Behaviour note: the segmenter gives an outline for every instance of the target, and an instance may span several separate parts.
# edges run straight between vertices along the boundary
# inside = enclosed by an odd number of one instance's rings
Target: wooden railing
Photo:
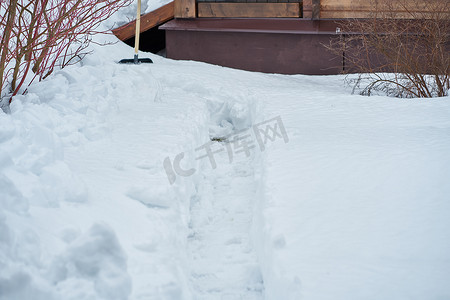
[[[153,11],[148,13],[141,16],[140,31],[141,33],[166,22],[174,18],[174,2],[171,2]],[[112,31],[120,40],[124,41],[129,39],[135,36],[135,31],[136,21],[133,21],[112,30]]]
[[[393,0],[231,0],[227,1],[207,0],[175,0],[175,18],[190,18],[217,17],[224,18],[228,17],[233,18],[274,18],[278,17],[287,18],[299,18],[316,20],[319,19],[340,19],[363,18],[370,18],[380,14],[386,16],[386,13],[390,13],[393,18],[410,18],[416,12],[421,12],[423,17],[431,6],[430,3],[448,3],[450,6],[450,0],[424,0],[422,3],[417,0],[403,0],[399,1]]]
[[[275,18],[279,17],[284,18],[300,18],[302,14],[301,15],[302,0],[269,0],[271,2],[259,0],[235,0],[228,2],[209,0],[175,0],[175,18],[222,18],[226,17],[243,18]]]

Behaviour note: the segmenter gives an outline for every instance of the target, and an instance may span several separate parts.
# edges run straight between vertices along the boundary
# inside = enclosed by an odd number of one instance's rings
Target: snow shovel
[[[130,64],[149,63],[153,63],[153,61],[149,58],[143,58],[139,59],[138,56],[139,45],[140,29],[140,25],[141,5],[141,0],[138,0],[137,9],[137,13],[136,24],[135,29],[136,27],[135,34],[135,51],[134,58],[132,59],[123,59],[118,62],[121,64]]]

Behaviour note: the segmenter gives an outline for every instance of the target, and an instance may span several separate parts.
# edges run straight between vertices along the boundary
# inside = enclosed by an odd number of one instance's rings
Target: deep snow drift
[[[194,62],[178,62],[147,54],[156,62],[152,65],[117,65],[117,60],[132,55],[132,49],[120,43],[103,47],[94,46],[94,54],[79,64],[57,72],[43,82],[34,84],[27,95],[15,97],[10,114],[0,113],[0,299],[329,299],[450,299],[450,239],[450,117],[450,99],[409,100],[351,95],[339,76],[286,76],[245,72]],[[206,145],[212,148],[215,166],[205,153]]]

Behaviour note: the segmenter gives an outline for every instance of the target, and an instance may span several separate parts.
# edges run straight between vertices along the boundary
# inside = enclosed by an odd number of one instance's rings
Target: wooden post
[[[311,19],[312,17],[312,0],[303,0],[303,4],[302,11],[303,12],[302,17],[305,19]]]
[[[312,0],[312,18],[313,20],[317,20],[320,19],[320,0]]]
[[[306,19],[311,19],[315,20],[320,19],[320,0],[303,0],[303,18]]]
[[[194,0],[174,0],[174,17],[177,18],[196,18],[196,1]]]

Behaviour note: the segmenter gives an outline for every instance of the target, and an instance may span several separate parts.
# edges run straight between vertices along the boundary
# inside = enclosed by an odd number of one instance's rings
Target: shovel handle
[[[138,53],[139,47],[140,29],[140,25],[141,7],[141,0],[138,0],[137,9],[136,23],[135,40],[135,55],[139,54]]]

